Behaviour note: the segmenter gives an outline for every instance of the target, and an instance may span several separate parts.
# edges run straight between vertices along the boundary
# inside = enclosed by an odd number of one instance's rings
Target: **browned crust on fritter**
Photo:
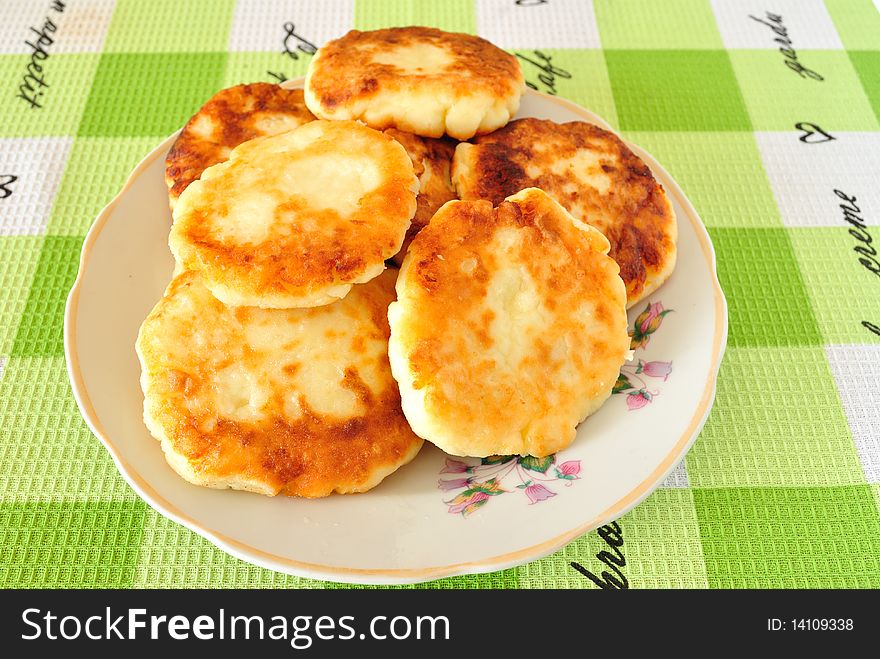
[[[450,174],[452,159],[457,142],[448,138],[427,138],[393,128],[383,131],[403,145],[412,161],[415,174],[420,179],[420,188],[417,199],[417,209],[400,251],[393,259],[399,266],[410,243],[417,233],[426,226],[438,209],[446,202],[457,198]]]
[[[522,81],[522,71],[517,59],[481,37],[460,33],[451,33],[428,27],[410,26],[367,31],[352,30],[340,38],[326,43],[321,49],[321,74],[312,77],[310,81],[311,90],[321,105],[330,110],[355,98],[369,99],[386,89],[401,89],[440,79],[456,93],[467,95],[469,90],[476,88],[502,98],[519,86],[511,81]],[[458,79],[451,79],[448,71],[438,74],[401,74],[400,69],[392,65],[370,61],[367,56],[358,56],[358,51],[369,53],[417,43],[425,43],[451,49],[454,53],[457,70],[469,72]]]
[[[399,392],[390,372],[386,357],[382,357],[382,391],[375,394],[361,378],[356,368],[347,368],[342,385],[354,393],[366,413],[343,421],[316,413],[299,396],[304,415],[293,422],[284,416],[285,398],[291,391],[274,390],[262,421],[245,423],[216,417],[209,411],[193,413],[185,401],[197,397],[203,388],[211,388],[214,374],[234,360],[247,363],[258,359],[237,328],[246,323],[250,314],[287,314],[310,315],[324,313],[324,308],[305,310],[266,310],[225,306],[204,290],[197,293],[202,305],[193,323],[207,322],[226,329],[217,347],[216,360],[177,365],[168,362],[167,353],[162,349],[164,302],[184,289],[194,286],[204,288],[195,272],[186,272],[177,277],[146,321],[139,344],[148,369],[164,371],[165,376],[150,373],[151,401],[160,401],[150,415],[160,423],[175,453],[184,456],[196,473],[218,481],[243,477],[264,484],[276,493],[292,496],[323,497],[342,487],[344,492],[371,482],[380,468],[399,465],[422,441],[413,434],[401,410]],[[357,294],[367,301],[372,326],[367,337],[388,340],[387,307],[394,297],[393,278],[390,274],[360,287]],[[301,365],[295,362],[283,368],[297,369]],[[363,317],[355,315],[352,322],[365,322]]]
[[[462,199],[488,199],[494,204],[527,187],[539,187],[552,196],[576,217],[602,231],[611,243],[610,256],[619,264],[629,300],[639,299],[651,274],[665,271],[675,252],[675,217],[663,187],[655,179],[648,166],[629,149],[616,135],[597,126],[583,122],[557,123],[547,120],[527,118],[513,121],[496,132],[472,140],[479,148],[474,175],[465,186],[459,185],[458,191]],[[565,190],[574,180],[561,173],[551,172],[549,166],[556,159],[572,157],[578,149],[586,149],[606,157],[601,169],[611,178],[611,185],[604,195],[591,186],[579,185],[573,192]],[[526,169],[540,167],[540,175],[528,176]],[[608,222],[603,215],[607,213],[614,219]],[[536,144],[547,150],[538,152]]]
[[[204,169],[227,159],[230,151],[241,143],[259,136],[274,134],[279,131],[266,130],[266,119],[272,116],[285,116],[286,122],[275,122],[281,131],[293,128],[292,122],[306,123],[315,119],[304,103],[302,89],[288,90],[275,84],[259,82],[234,86],[218,92],[188,121],[170,150],[166,158],[166,180],[172,205],[188,185],[200,177]],[[212,127],[209,136],[199,130],[208,124]]]

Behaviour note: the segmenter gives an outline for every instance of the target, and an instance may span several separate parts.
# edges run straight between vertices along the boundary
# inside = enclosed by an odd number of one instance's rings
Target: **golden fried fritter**
[[[424,27],[402,27],[363,32],[355,30],[324,45],[311,60],[306,77],[305,100],[309,108],[316,116],[326,119],[358,119],[377,129],[393,127],[427,137],[440,137],[445,134],[458,139],[465,139],[494,130],[506,124],[516,112],[525,86],[522,70],[516,58],[479,37]]]
[[[383,271],[384,261],[398,252],[416,209],[417,178],[405,149],[394,139],[354,121],[315,121],[287,133],[250,140],[235,148],[227,161],[209,168],[183,192],[176,205],[170,239],[171,250],[184,269],[199,270],[211,292],[226,304],[270,308],[293,308],[327,304],[346,296],[352,285],[368,281]]]
[[[395,271],[387,271],[369,283],[357,287],[342,301],[312,309],[274,310],[226,306],[209,293],[194,271],[178,275],[141,327],[136,345],[142,368],[141,384],[145,395],[144,419],[151,433],[159,439],[169,464],[186,480],[201,486],[246,490],[267,495],[283,494],[310,497],[368,490],[415,456],[423,442],[411,432],[401,410],[398,388],[391,375],[387,354],[387,307],[394,297]]]
[[[576,426],[608,398],[629,349],[624,289],[617,264],[607,256],[609,242],[597,230],[580,222],[541,190],[532,188],[520,192],[493,208],[489,201],[452,201],[444,205],[412,242],[397,281],[398,300],[389,307],[390,332],[389,353],[392,371],[400,387],[404,412],[415,433],[451,454],[471,456],[526,454],[545,456],[567,447],[574,439]]]

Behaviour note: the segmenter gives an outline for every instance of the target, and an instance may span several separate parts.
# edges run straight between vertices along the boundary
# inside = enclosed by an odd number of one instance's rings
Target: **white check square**
[[[588,0],[554,0],[544,3],[527,0],[517,3],[512,0],[476,0],[477,31],[480,36],[505,49],[577,48],[582,49],[597,49],[602,47],[592,2]]]
[[[796,52],[809,49],[820,50],[842,50],[843,46],[833,22],[822,0],[773,0],[772,4],[760,0],[711,0],[719,31],[726,49],[766,49],[775,50],[781,47],[792,48]],[[776,42],[776,38],[789,40],[790,45]],[[781,21],[776,22],[768,14],[781,17]]]
[[[868,225],[880,225],[880,187],[876,184],[880,176],[880,133],[836,132],[828,133],[836,139],[819,143],[803,143],[799,138],[807,133],[794,131],[790,132],[756,132],[755,136],[766,173],[770,182],[784,225],[792,227],[844,226],[843,211],[838,207],[843,202],[833,191],[839,190],[848,195],[856,197],[862,218]],[[808,139],[824,139],[820,134],[814,133]]]
[[[352,28],[354,20],[354,0],[323,0],[319,2],[304,0],[289,0],[283,3],[272,0],[239,0],[234,13],[229,42],[229,50],[241,52],[283,52],[289,25],[294,33],[319,48],[327,41],[341,36]],[[296,52],[296,40],[290,37],[287,44]]]
[[[850,428],[861,465],[868,483],[880,483],[880,371],[876,368],[880,361],[880,345],[829,345],[825,349],[830,366]]]
[[[660,485],[661,488],[667,488],[679,489],[688,488],[690,485],[685,459],[682,459],[664,480]]]
[[[63,0],[64,11],[52,10],[53,0],[2,0],[6,19],[0,22],[0,54],[12,54],[31,53],[35,50],[26,41],[38,46],[39,35],[30,30],[31,26],[39,32],[43,29],[48,18],[55,27],[54,33],[48,27],[46,33],[53,42],[49,46],[44,38],[45,51],[50,55],[60,53],[101,52],[114,7],[114,0]]]
[[[40,235],[45,233],[54,199],[66,165],[73,138],[61,137],[40,137],[36,138],[0,138],[0,218],[0,235]]]

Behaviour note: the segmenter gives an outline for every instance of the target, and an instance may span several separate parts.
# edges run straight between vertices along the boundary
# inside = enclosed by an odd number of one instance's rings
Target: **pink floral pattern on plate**
[[[651,389],[647,377],[666,381],[672,372],[672,361],[646,361],[639,359],[634,363],[625,364],[612,390],[612,394],[626,394],[626,404],[630,411],[640,409],[651,403],[660,392],[656,389]],[[637,317],[631,332],[631,349],[635,351],[642,350],[649,344],[651,335],[659,329],[665,316],[674,310],[663,308],[662,302],[650,303]]]
[[[446,502],[450,514],[469,515],[487,503],[491,498],[520,490],[528,500],[530,505],[545,501],[558,495],[554,485],[560,482],[569,487],[574,480],[579,480],[580,460],[570,460],[557,465],[556,454],[542,458],[527,456],[491,456],[473,464],[474,459],[459,459],[447,458],[438,483],[438,488],[444,491],[463,490]]]

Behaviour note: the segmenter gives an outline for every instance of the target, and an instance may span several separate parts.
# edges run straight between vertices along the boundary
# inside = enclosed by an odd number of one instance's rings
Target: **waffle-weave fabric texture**
[[[335,587],[253,567],[155,512],[131,490],[79,415],[66,377],[61,320],[86,230],[143,155],[180,126],[213,92],[231,84],[303,76],[312,48],[349,30],[415,24],[478,34],[521,57],[527,80],[538,89],[575,101],[606,118],[623,136],[651,152],[673,175],[697,208],[715,244],[720,278],[730,306],[730,334],[713,410],[696,444],[662,488],[620,520],[625,584],[635,588],[680,587],[880,587],[880,328],[880,283],[868,236],[880,238],[880,15],[872,0],[449,0],[153,0],[4,0],[0,10],[0,587]],[[607,568],[595,557],[608,545],[594,531],[544,559],[502,572],[452,578],[426,584],[436,588],[598,587],[571,563],[598,575]],[[856,199],[864,229],[846,222],[835,189]],[[30,91],[18,87],[32,60],[40,67]]]

